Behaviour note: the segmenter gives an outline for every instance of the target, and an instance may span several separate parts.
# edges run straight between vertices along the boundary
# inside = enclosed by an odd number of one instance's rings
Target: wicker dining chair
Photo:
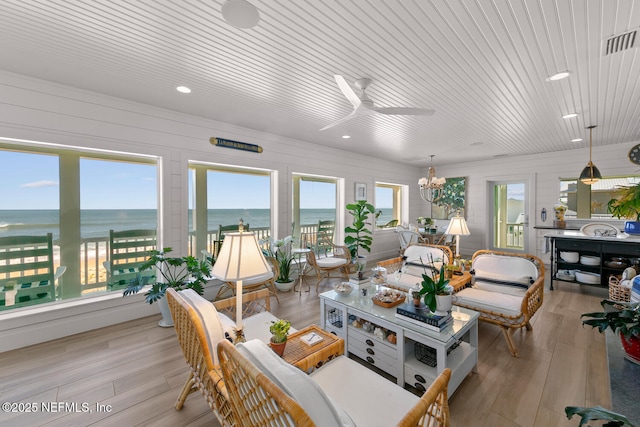
[[[228,341],[220,341],[217,347],[218,357],[221,369],[231,402],[239,426],[247,427],[276,426],[316,426],[308,414],[300,405],[273,382],[248,359],[243,355]],[[447,367],[432,384],[409,412],[398,422],[397,427],[450,427],[450,422],[447,393],[451,370]],[[390,383],[390,387],[396,386]]]
[[[275,285],[275,281],[279,275],[279,264],[275,257],[266,256],[265,258],[268,262],[271,268],[273,274],[269,274],[252,279],[245,279],[243,282],[243,293],[255,291],[265,286],[269,291],[271,295],[275,297],[277,302],[279,303],[278,291]],[[214,299],[214,300],[218,300],[222,298],[226,295],[235,295],[236,289],[236,284],[233,282],[224,282],[218,291]]]
[[[209,406],[222,426],[233,426],[238,425],[233,412],[219,365],[214,362],[214,358],[207,340],[208,334],[200,317],[189,303],[177,292],[173,289],[169,288],[165,294],[171,311],[178,340],[189,368],[189,375],[181,391],[175,404],[175,410],[181,410],[187,397],[192,393],[199,390],[205,398]],[[248,317],[252,314],[270,310],[269,292],[266,288],[261,290],[243,295],[243,317]],[[212,303],[218,311],[230,315],[234,312],[235,304],[235,297]],[[215,342],[212,351],[215,351]]]
[[[318,293],[319,287],[319,283],[325,278],[329,278],[331,271],[340,270],[345,280],[349,280],[348,274],[351,263],[351,257],[349,249],[345,246],[333,245],[333,256],[320,258],[317,258],[315,252],[312,250],[307,254],[306,259],[308,264],[316,273],[317,280],[316,285],[316,293]]]

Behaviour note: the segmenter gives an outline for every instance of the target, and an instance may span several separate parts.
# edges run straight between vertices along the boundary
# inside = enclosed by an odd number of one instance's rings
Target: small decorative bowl
[[[345,296],[350,294],[353,290],[353,286],[352,286],[347,282],[343,282],[339,284],[335,284],[333,287],[337,294]]]

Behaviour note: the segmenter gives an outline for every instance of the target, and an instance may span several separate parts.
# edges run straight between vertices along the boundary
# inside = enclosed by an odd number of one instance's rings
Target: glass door
[[[527,253],[528,249],[528,222],[527,181],[506,181],[504,182],[491,182],[489,187],[491,196],[490,212],[491,224],[491,236],[490,247],[496,250]]]

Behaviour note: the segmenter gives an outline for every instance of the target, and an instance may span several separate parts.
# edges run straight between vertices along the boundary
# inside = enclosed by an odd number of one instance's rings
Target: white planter
[[[281,282],[275,281],[275,285],[278,290],[282,292],[287,292],[291,291],[292,288],[295,281],[291,280],[293,281],[287,282]]]
[[[440,315],[445,316],[451,310],[452,306],[452,297],[449,293],[449,295],[436,295],[436,315]]]
[[[158,300],[158,305],[163,318],[159,321],[158,326],[168,328],[174,326],[173,320],[171,314],[166,296]]]

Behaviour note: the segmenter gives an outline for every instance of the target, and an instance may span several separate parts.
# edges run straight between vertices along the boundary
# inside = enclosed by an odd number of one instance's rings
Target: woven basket
[[[620,283],[621,282],[620,277],[613,275],[609,276],[609,299],[615,301],[630,302],[631,290],[621,286]]]

